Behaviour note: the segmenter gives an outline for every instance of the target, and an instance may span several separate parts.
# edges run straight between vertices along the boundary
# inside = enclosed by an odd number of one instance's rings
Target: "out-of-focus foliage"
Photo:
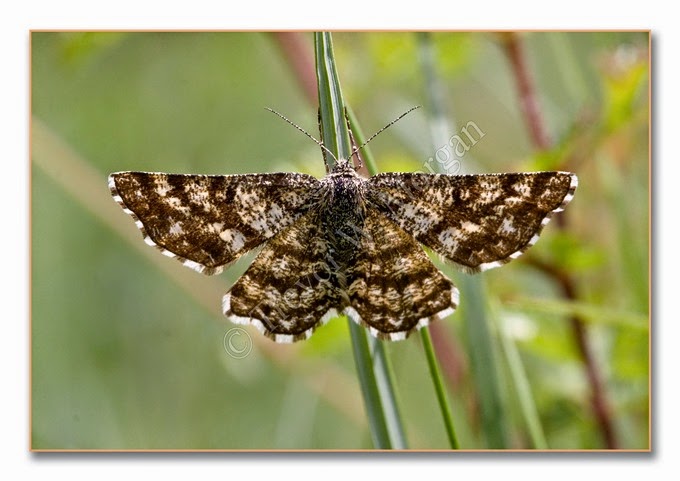
[[[32,173],[32,444],[35,449],[127,449],[370,448],[370,440],[358,391],[346,323],[337,319],[321,329],[308,341],[292,346],[275,345],[249,329],[255,345],[249,356],[239,360],[226,353],[223,339],[232,326],[219,315],[220,297],[248,264],[245,259],[219,277],[206,279],[177,264],[175,278],[158,269],[159,263],[178,264],[145,246],[132,221],[119,210],[98,214],[90,207],[108,195],[106,175],[121,170],[216,173],[300,171],[322,176],[323,166],[318,147],[263,108],[274,108],[315,134],[317,110],[306,102],[272,35],[248,33],[69,33],[32,33],[32,114],[83,161],[83,174],[56,164],[55,173],[34,162]],[[553,150],[536,154],[527,135],[508,63],[494,33],[435,33],[439,74],[447,84],[447,109],[460,127],[473,120],[486,134],[460,159],[467,171],[490,172],[567,168],[579,174],[579,190],[566,212],[569,229],[559,230],[551,223],[527,256],[484,275],[496,329],[515,343],[528,378],[549,448],[591,449],[604,446],[589,403],[589,386],[566,319],[577,312],[587,323],[621,448],[648,448],[649,392],[649,172],[648,35],[639,33],[528,33],[523,35]],[[406,33],[346,33],[333,36],[345,98],[369,134],[408,108],[424,102],[424,84],[414,35]],[[446,440],[418,336],[388,346],[411,448],[443,448]],[[468,350],[457,313],[439,324],[453,352],[442,366],[449,380],[457,433],[462,448],[483,448],[477,398],[469,374]],[[428,163],[437,162],[423,117],[417,111],[371,142],[380,170],[425,171]],[[529,447],[509,375],[501,365],[514,447]],[[565,301],[554,279],[533,267],[532,258],[568,271],[576,282],[578,301]],[[64,189],[62,175],[83,186],[81,198]],[[147,252],[135,248],[117,229],[131,233]],[[89,184],[84,170],[96,172],[100,181]],[[464,275],[445,268],[455,279]]]

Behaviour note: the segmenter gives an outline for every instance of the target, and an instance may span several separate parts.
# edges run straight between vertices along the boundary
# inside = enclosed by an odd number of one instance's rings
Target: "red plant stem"
[[[429,326],[435,353],[443,372],[452,388],[460,386],[466,370],[465,360],[458,345],[450,338],[441,322],[435,322]]]
[[[315,62],[313,54],[309,47],[310,42],[301,32],[275,32],[272,35],[286,59],[305,96],[312,105],[316,106],[318,102],[318,97],[317,82],[315,72]]]
[[[548,150],[552,143],[546,129],[541,112],[536,94],[535,86],[528,66],[528,62],[524,48],[518,35],[514,33],[508,33],[503,35],[503,41],[506,53],[512,66],[518,91],[520,106],[529,132],[533,142],[536,147],[541,150]]]
[[[519,34],[513,33],[502,34],[502,44],[510,63],[517,87],[522,113],[533,142],[538,150],[548,150],[552,145],[542,117],[534,83],[529,67],[524,47]],[[569,320],[573,336],[585,367],[586,373],[591,389],[591,405],[606,445],[608,449],[617,449],[618,443],[613,424],[612,416],[606,396],[602,376],[595,360],[584,321],[578,315],[572,315]],[[533,264],[555,279],[562,289],[564,297],[571,300],[577,300],[576,287],[573,278],[556,267],[533,259]],[[564,214],[558,217],[558,228],[566,229],[566,218]]]
[[[569,318],[571,330],[585,366],[587,379],[591,387],[591,405],[606,445],[608,449],[617,449],[618,443],[613,426],[611,411],[606,399],[604,385],[589,342],[586,327],[583,321],[579,316],[574,315]],[[576,300],[577,296],[574,281],[567,273],[552,265],[533,257],[528,257],[527,262],[551,277],[557,282],[561,289],[565,298],[571,300]]]

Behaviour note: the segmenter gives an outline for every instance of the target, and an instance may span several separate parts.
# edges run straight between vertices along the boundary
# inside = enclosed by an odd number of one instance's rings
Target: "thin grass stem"
[[[443,418],[449,444],[452,449],[459,449],[459,445],[455,431],[454,424],[442,376],[440,372],[431,337],[430,332],[428,328],[423,328],[420,331],[424,349],[426,356],[430,373],[432,378],[441,412]]]

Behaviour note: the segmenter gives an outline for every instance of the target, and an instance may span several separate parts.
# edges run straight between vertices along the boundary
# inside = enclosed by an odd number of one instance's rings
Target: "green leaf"
[[[421,337],[429,368],[442,414],[449,443],[452,449],[459,449],[459,445],[455,431],[453,420],[442,377],[438,365],[429,329],[428,327],[421,329]]]

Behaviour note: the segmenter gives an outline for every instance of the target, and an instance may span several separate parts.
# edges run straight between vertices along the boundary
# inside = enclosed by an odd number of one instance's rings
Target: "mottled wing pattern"
[[[548,222],[553,213],[561,211],[572,198],[577,185],[577,176],[564,172],[538,172],[482,175],[461,175],[402,173],[379,174],[369,179],[369,202],[420,242],[470,272],[477,272],[502,265],[519,256],[538,239],[541,230]]]
[[[176,258],[187,266],[208,275],[220,273],[223,267],[271,237],[302,215],[319,185],[319,180],[304,174],[284,173],[216,176],[134,172],[122,172],[109,175],[109,187],[114,198],[135,221],[147,244],[158,247],[165,255]]]
[[[438,317],[443,317],[453,312],[457,306],[459,294],[457,288],[431,262],[427,255],[414,239],[392,221],[374,209],[368,209],[366,215],[364,228],[353,265],[347,270],[347,280],[350,305],[344,312],[355,321],[367,327],[372,335],[382,339],[397,340],[404,339],[417,329],[427,325]]]
[[[311,211],[268,241],[249,268],[223,298],[223,313],[235,323],[252,324],[262,333],[275,341],[287,343],[309,338],[317,327],[336,316],[342,306],[347,304],[345,295],[339,285],[338,273],[330,260],[329,245],[315,211]]]

